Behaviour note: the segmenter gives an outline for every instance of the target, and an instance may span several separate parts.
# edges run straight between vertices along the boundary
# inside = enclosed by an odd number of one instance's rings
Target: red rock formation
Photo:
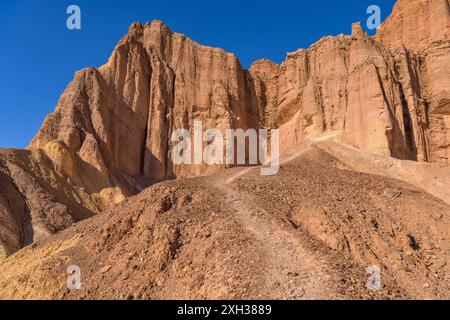
[[[96,174],[104,185],[121,178],[128,180],[133,177],[142,176],[146,178],[163,179],[177,176],[196,175],[209,171],[207,167],[182,169],[173,167],[169,158],[170,136],[174,128],[192,128],[194,119],[203,120],[205,127],[232,128],[246,128],[248,123],[257,122],[257,115],[252,114],[247,77],[235,56],[220,49],[201,46],[182,35],[172,32],[161,22],[155,21],[147,25],[133,24],[127,36],[121,40],[107,64],[97,70],[91,68],[79,72],[62,97],[54,114],[50,115],[31,145],[30,149],[43,148],[53,142],[64,145],[71,156],[75,159],[74,176],[84,173],[83,166],[87,164],[96,169]]]
[[[376,37],[380,43],[391,48],[402,48],[406,52],[414,51],[417,58],[415,63],[411,63],[411,59],[407,57],[410,63],[406,65],[411,76],[411,81],[408,81],[408,92],[406,101],[409,107],[416,107],[417,103],[412,103],[410,90],[421,93],[419,97],[427,111],[422,115],[428,120],[423,124],[426,138],[425,143],[427,154],[426,160],[448,164],[450,160],[450,125],[450,37],[450,0],[428,0],[418,1],[399,0],[395,6],[392,14],[383,24]],[[417,136],[417,130],[413,133]]]
[[[119,44],[106,65],[98,69],[88,69],[78,73],[62,97],[54,114],[48,117],[41,130],[31,144],[31,149],[46,148],[47,143],[59,143],[66,149],[74,167],[68,170],[85,185],[90,186],[93,173],[98,186],[87,188],[91,190],[118,185],[133,185],[133,177],[161,179],[202,174],[218,170],[205,167],[177,167],[172,165],[170,157],[170,135],[174,128],[192,128],[194,119],[202,119],[208,127],[230,128],[267,127],[281,127],[287,140],[283,145],[288,146],[305,137],[314,137],[325,134],[337,134],[347,141],[363,149],[388,154],[401,159],[448,162],[448,58],[448,4],[447,0],[417,1],[400,1],[375,38],[368,37],[359,24],[354,24],[351,36],[325,37],[308,49],[289,54],[283,64],[276,65],[266,60],[256,62],[248,72],[242,69],[237,58],[221,49],[202,46],[180,34],[174,33],[158,20],[146,25],[133,24],[128,34]],[[418,27],[411,29],[411,21],[417,21]],[[88,178],[82,175],[91,167]]]
[[[376,36],[377,41],[385,45],[395,47],[405,46],[411,49],[425,49],[432,43],[438,41],[444,41],[449,39],[450,29],[450,2],[447,0],[398,0],[394,7],[392,14],[385,21]]]
[[[450,164],[450,73],[449,0],[400,0],[375,37],[369,37],[357,23],[353,25],[352,34],[323,38],[311,47],[288,54],[280,66],[268,60],[258,60],[247,71],[242,68],[236,56],[221,49],[199,45],[183,35],[173,32],[159,20],[144,25],[133,23],[128,33],[118,44],[108,62],[98,69],[90,68],[78,72],[61,97],[54,113],[48,116],[29,148],[51,162],[51,174],[63,177],[72,188],[65,200],[58,199],[58,203],[73,203],[90,208],[88,212],[97,212],[138,192],[155,180],[202,175],[222,170],[224,166],[173,165],[170,156],[172,131],[179,128],[192,129],[194,120],[202,120],[206,128],[281,128],[282,150],[290,148],[304,139],[334,136],[361,149],[403,159]],[[45,181],[40,183],[51,195],[60,183],[33,170],[30,175]],[[26,166],[36,166],[35,160],[30,160]]]

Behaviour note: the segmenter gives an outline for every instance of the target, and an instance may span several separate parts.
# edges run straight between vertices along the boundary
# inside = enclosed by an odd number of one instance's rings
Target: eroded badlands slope
[[[449,298],[449,252],[450,206],[413,186],[396,180],[347,170],[345,164],[318,148],[311,147],[283,165],[279,176],[261,177],[258,170],[234,169],[213,176],[167,182],[153,186],[113,209],[73,226],[57,235],[22,250],[0,264],[0,298],[149,299],[182,298],[216,299],[253,298],[302,299],[323,298]],[[367,275],[365,270],[370,264],[381,267],[383,290],[372,292],[366,288]],[[78,265],[83,273],[81,290],[68,290],[66,286],[68,265]]]

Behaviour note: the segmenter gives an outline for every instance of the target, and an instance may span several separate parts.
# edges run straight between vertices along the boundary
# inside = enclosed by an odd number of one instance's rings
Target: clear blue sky
[[[307,47],[325,35],[336,35],[340,33],[350,33],[352,21],[367,21],[366,8],[373,3],[381,7],[383,20],[391,11],[395,0],[346,0],[342,1],[328,0],[265,1],[261,0],[194,1],[136,0],[117,1],[111,0],[28,0],[0,1],[0,147],[24,148],[39,129],[46,115],[54,110],[59,97],[73,77],[74,72],[89,66],[97,67],[106,62],[117,42],[127,31],[133,21],[147,22],[157,18],[163,21],[173,30],[185,34],[194,40],[203,44],[221,47],[236,54],[245,68],[258,58],[268,58],[278,63],[284,60],[286,52]],[[82,31],[69,31],[66,27],[66,8],[72,4],[78,5],[82,12]]]

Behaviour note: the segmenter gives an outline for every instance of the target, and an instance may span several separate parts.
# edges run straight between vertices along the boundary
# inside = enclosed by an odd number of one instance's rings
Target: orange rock
[[[225,165],[174,165],[170,157],[172,145],[170,138],[173,130],[184,128],[192,131],[194,120],[202,120],[205,128],[240,129],[281,128],[281,151],[286,151],[304,140],[334,136],[360,149],[400,159],[450,164],[450,75],[449,0],[399,0],[390,16],[383,24],[375,37],[369,37],[358,22],[352,25],[352,35],[326,36],[308,48],[287,54],[285,61],[279,65],[265,59],[257,61],[248,70],[244,70],[236,56],[221,49],[200,45],[183,35],[172,31],[159,20],[143,25],[135,22],[116,47],[107,63],[99,68],[88,68],[78,72],[61,97],[54,113],[48,116],[26,153],[13,151],[1,156],[7,177],[13,162],[29,180],[36,181],[45,194],[58,194],[55,203],[63,205],[64,217],[88,216],[139,192],[153,182],[169,178],[198,176],[222,171]],[[43,202],[53,208],[54,203],[40,196]],[[42,158],[39,163],[32,155],[38,155]],[[86,209],[83,215],[76,214]]]

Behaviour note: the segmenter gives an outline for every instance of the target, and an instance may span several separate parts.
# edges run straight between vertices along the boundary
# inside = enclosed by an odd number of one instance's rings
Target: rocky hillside
[[[0,264],[0,298],[23,299],[253,299],[257,298],[284,299],[377,299],[446,298],[450,296],[449,279],[449,254],[450,206],[417,188],[394,179],[356,172],[324,150],[325,146],[315,145],[303,149],[286,159],[279,174],[271,177],[260,176],[259,170],[236,168],[206,177],[176,180],[155,185],[119,205],[92,218],[79,223],[54,236],[23,249]],[[377,291],[368,290],[366,268],[373,264],[381,269],[382,289]],[[80,267],[82,285],[80,290],[69,290],[66,285],[68,275],[66,271],[71,264]]]
[[[374,297],[448,297],[448,287],[440,281],[448,278],[448,226],[450,195],[450,0],[400,0],[374,37],[369,37],[358,22],[353,25],[351,35],[326,36],[309,48],[290,53],[280,65],[265,59],[257,61],[245,71],[236,56],[218,48],[207,47],[171,30],[160,21],[133,23],[104,66],[79,71],[61,97],[55,111],[48,116],[27,150],[0,150],[0,262],[0,285],[0,297],[78,297],[98,298],[128,296],[148,298],[185,297],[227,298],[232,297],[368,297],[362,284],[366,263],[378,263],[388,275],[385,290]],[[173,165],[170,136],[175,129],[192,129],[195,120],[202,120],[205,128],[280,128],[282,155],[305,150],[304,144],[315,143],[311,154],[276,178],[263,180],[242,169],[200,165]],[[75,293],[62,290],[65,266],[70,262],[88,270],[85,290]],[[216,181],[240,169],[244,182],[222,185]],[[148,274],[151,284],[141,282],[135,270],[141,270],[140,277]],[[293,255],[310,261],[303,265]],[[148,285],[150,289],[136,288],[137,284]],[[321,282],[322,276],[330,276],[329,282]],[[270,201],[281,204],[278,208],[271,207]],[[178,279],[167,276],[177,271]],[[202,257],[194,260],[201,247]],[[160,184],[164,180],[186,178]],[[248,194],[241,200],[235,194]],[[258,248],[262,241],[268,247]]]

